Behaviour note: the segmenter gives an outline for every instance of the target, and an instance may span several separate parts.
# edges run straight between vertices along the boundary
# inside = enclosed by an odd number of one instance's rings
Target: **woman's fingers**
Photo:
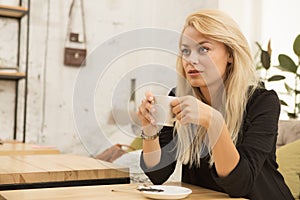
[[[180,105],[176,105],[178,106],[174,106],[172,109],[172,112],[176,115],[177,115],[181,112],[181,108]]]
[[[138,115],[141,120],[142,120],[143,124],[152,123],[153,125],[154,121],[154,120],[151,114],[152,105],[154,101],[154,100],[153,96],[151,92],[146,92],[145,95],[145,99],[143,99],[140,106],[139,107]]]
[[[139,108],[139,112],[141,117],[149,121],[149,118],[147,117],[149,112],[147,109],[147,104],[146,106],[147,102],[144,98],[144,100],[142,100],[142,103],[140,107]]]
[[[198,123],[199,119],[199,115],[198,106],[197,100],[193,97],[189,96],[182,96],[184,97],[180,97],[175,100],[172,101],[171,104],[173,106],[172,111],[176,116],[176,119],[182,124],[194,123]]]
[[[150,92],[146,92],[145,94],[146,100],[150,103],[154,103],[154,101],[153,94]]]
[[[179,97],[175,99],[171,102],[172,110],[172,111],[175,115],[179,115],[180,113],[183,109],[184,105],[184,99],[183,97]]]
[[[175,99],[171,102],[172,110],[172,111],[175,115],[177,120],[182,124],[193,123],[197,122],[199,117],[198,111],[197,100],[194,98],[190,96],[186,96],[182,97],[179,97]],[[152,93],[150,92],[146,92],[145,95],[145,99],[143,99],[141,104],[139,108],[139,117],[142,121],[144,125],[151,124],[155,124],[155,121],[152,115],[153,112],[155,112],[153,105],[155,100]]]

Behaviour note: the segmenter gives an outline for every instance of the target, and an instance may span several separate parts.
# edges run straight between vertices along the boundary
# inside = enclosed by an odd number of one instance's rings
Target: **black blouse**
[[[218,177],[215,166],[210,167],[208,162],[210,158],[207,156],[201,159],[200,167],[186,165],[182,165],[182,182],[192,184],[227,193],[232,197],[243,197],[255,200],[277,200],[294,199],[282,176],[278,171],[278,166],[275,155],[278,126],[278,122],[280,111],[280,104],[277,95],[273,90],[269,91],[264,89],[257,89],[247,103],[246,110],[244,116],[244,122],[239,134],[239,138],[236,147],[240,155],[240,159],[238,164],[228,176],[224,177]],[[174,171],[176,165],[175,150],[176,137],[173,138],[173,127],[164,127],[160,136],[159,141],[162,149],[162,153],[160,163],[152,168],[147,168],[141,154],[141,167],[154,184],[161,184],[165,182]]]

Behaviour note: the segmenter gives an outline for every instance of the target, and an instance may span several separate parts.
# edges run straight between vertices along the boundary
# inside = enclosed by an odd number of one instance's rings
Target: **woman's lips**
[[[200,75],[203,71],[195,70],[189,70],[188,73],[190,76],[196,76]]]

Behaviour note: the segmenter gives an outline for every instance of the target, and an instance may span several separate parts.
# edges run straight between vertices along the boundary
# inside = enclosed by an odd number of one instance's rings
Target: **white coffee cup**
[[[154,95],[154,102],[153,107],[155,110],[152,114],[153,117],[156,125],[167,126],[174,126],[175,119],[175,115],[172,112],[172,110],[171,101],[175,99],[177,97],[162,95]]]

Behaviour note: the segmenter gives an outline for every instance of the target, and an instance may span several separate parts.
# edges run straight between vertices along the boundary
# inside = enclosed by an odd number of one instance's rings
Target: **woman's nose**
[[[194,58],[191,62],[191,64],[195,65],[199,64],[199,61],[195,59]]]
[[[199,56],[197,54],[192,52],[190,56],[189,61],[191,64],[195,65],[199,64]]]

